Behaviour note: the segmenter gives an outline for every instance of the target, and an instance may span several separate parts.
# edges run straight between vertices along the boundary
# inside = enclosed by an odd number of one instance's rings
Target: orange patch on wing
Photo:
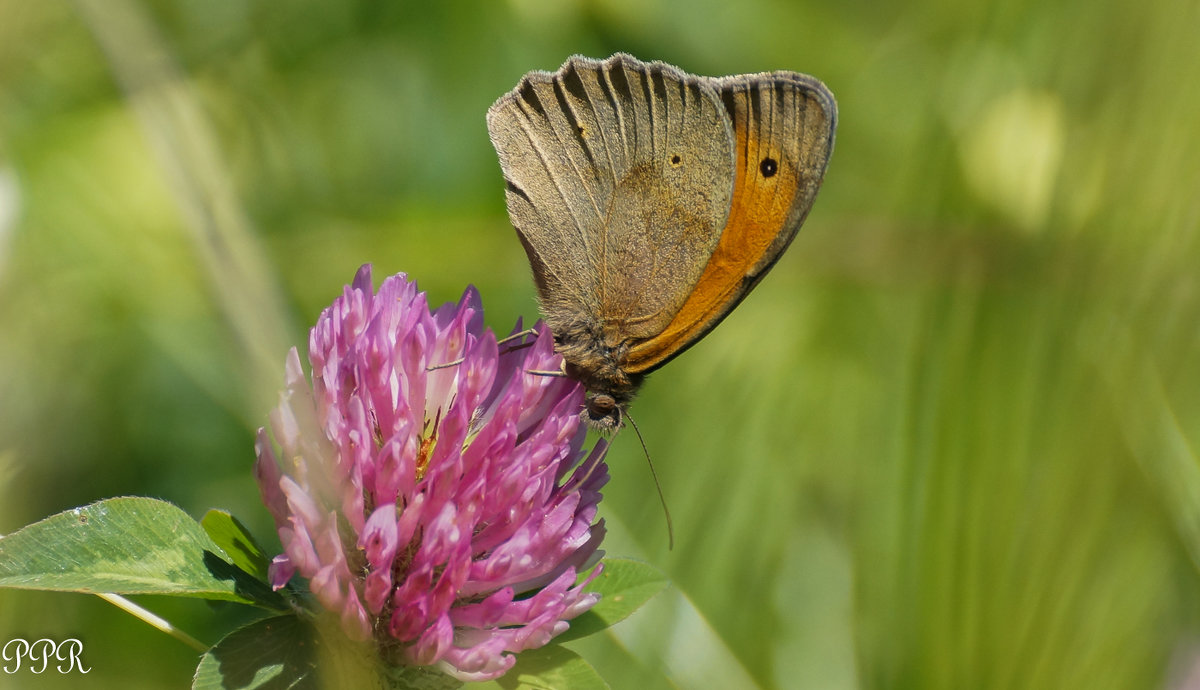
[[[748,119],[744,110],[740,107],[734,118],[737,157],[735,186],[729,216],[718,245],[687,300],[662,332],[632,346],[623,367],[631,373],[642,373],[662,365],[707,333],[739,302],[749,286],[747,279],[771,261],[767,255],[786,222],[800,183],[799,161],[784,158],[779,147],[748,136]],[[767,157],[775,162],[773,175],[765,176],[760,168]]]

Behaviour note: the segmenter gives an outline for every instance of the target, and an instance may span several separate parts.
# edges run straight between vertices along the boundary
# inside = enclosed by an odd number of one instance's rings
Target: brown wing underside
[[[833,147],[837,106],[831,93],[817,79],[791,71],[713,79],[733,123],[736,157],[736,174],[730,213],[718,244],[688,299],[660,333],[632,345],[623,368],[630,373],[647,373],[666,363],[708,333],[746,296],[786,249],[808,213],[823,177]]]
[[[532,73],[488,110],[488,128],[508,184],[508,210],[529,256],[546,320],[556,334],[605,332],[616,338],[646,338],[662,331],[681,307],[713,252],[730,207],[733,184],[733,138],[723,104],[711,80],[693,77],[663,63],[644,63],[624,54],[601,61],[573,57],[555,73]]]

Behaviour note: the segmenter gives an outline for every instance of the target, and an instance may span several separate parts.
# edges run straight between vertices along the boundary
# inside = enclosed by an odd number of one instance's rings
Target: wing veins
[[[532,119],[519,100],[513,103],[520,112],[522,116],[516,120],[529,141],[532,149],[535,153],[567,209],[571,208],[564,191],[553,174],[546,155],[538,143],[538,139],[533,132],[530,123]],[[545,268],[556,277],[560,285],[573,286],[573,281],[566,280],[547,263]],[[586,237],[576,213],[570,212],[571,216],[581,237]],[[580,304],[586,304],[585,295],[571,288],[570,293]],[[566,232],[564,228],[555,227],[560,236],[565,242]]]
[[[777,112],[781,112],[785,105],[783,101],[785,95],[781,86],[778,82],[773,82],[769,91],[769,99],[770,107],[768,131],[770,135],[769,141],[776,141]],[[776,166],[778,175],[782,175],[784,168],[784,160],[785,152],[790,159],[791,153],[783,148],[790,143],[788,139],[779,136],[780,151],[776,154],[779,158]],[[775,208],[775,204],[779,201],[781,184],[777,180],[773,187],[772,199],[770,208]],[[779,128],[786,128],[786,122],[781,116],[779,120]],[[797,174],[799,174],[799,165],[797,161]],[[797,180],[798,190],[800,180]],[[783,222],[787,222],[786,216]],[[787,132],[782,133],[786,136]]]
[[[601,218],[601,210],[593,192],[592,186],[571,156],[566,156],[572,169],[586,193],[597,218]],[[562,90],[563,86],[557,77],[553,82],[553,86],[556,98],[565,111],[570,112],[570,118],[577,124],[579,119],[572,109]],[[576,213],[572,210],[572,215],[575,219],[577,227],[581,230],[581,238],[587,255],[591,257],[591,249],[588,234],[582,231],[582,226]],[[568,144],[547,117],[547,122],[563,150],[568,150]],[[579,135],[576,128],[573,138],[578,139],[582,148],[589,159],[594,160],[589,151],[586,143]]]

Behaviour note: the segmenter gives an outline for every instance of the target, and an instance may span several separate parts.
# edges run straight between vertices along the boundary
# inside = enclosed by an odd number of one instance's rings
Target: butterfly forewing
[[[715,327],[761,279],[790,243],[808,213],[824,175],[833,144],[837,109],[832,95],[818,80],[794,72],[778,72],[767,74],[743,75],[710,80],[721,93],[722,101],[732,121],[736,153],[734,191],[729,214],[719,242],[689,297],[660,333],[632,345],[624,367],[630,373],[646,373],[666,363]]]

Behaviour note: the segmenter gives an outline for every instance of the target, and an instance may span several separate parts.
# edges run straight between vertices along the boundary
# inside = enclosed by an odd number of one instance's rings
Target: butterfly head
[[[611,394],[599,391],[590,390],[586,393],[584,408],[580,415],[588,425],[603,434],[614,433],[622,427],[624,414],[624,405],[618,402]]]
[[[586,391],[581,417],[591,427],[602,433],[614,433],[623,426],[626,407],[632,400],[642,382],[643,376],[628,374],[602,357],[585,357],[583,364],[566,359],[562,371],[567,376],[582,383]]]

